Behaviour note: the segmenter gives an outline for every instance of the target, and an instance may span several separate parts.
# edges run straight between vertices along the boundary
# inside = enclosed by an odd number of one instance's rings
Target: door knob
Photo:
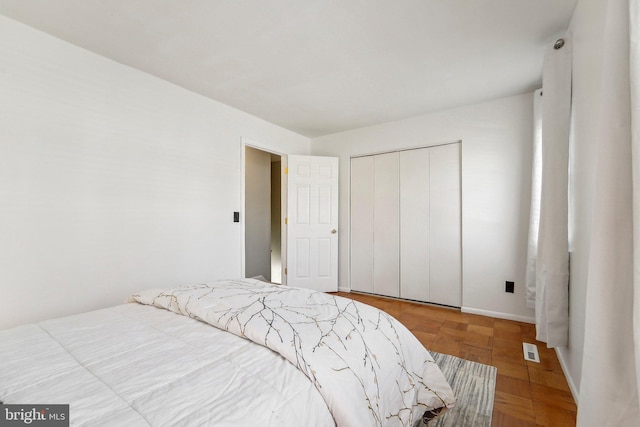
[[[336,234],[337,232],[336,228],[335,230],[334,228],[331,232],[332,234]]]

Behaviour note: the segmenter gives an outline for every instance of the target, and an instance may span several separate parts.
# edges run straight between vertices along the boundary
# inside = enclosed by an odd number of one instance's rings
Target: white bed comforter
[[[413,426],[419,423],[425,412],[454,406],[454,398],[451,389],[429,353],[406,328],[388,314],[369,306],[347,299],[305,289],[277,286],[249,279],[223,281],[205,285],[187,286],[171,290],[151,290],[131,296],[131,301],[156,306],[200,320],[267,347],[282,355],[308,377],[322,395],[338,426]]]
[[[70,404],[71,426],[135,427],[140,426],[216,426],[227,427],[270,426],[274,427],[335,426],[334,421],[324,401],[311,382],[293,365],[271,350],[196,320],[153,307],[136,304],[126,304],[110,308],[0,331],[0,400],[6,403],[37,404]]]

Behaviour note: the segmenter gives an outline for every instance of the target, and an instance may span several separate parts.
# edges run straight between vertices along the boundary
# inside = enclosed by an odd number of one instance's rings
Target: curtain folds
[[[640,241],[639,237],[640,217],[640,153],[638,137],[639,115],[638,20],[640,16],[638,0],[609,0],[606,4],[605,28],[602,49],[601,100],[598,121],[598,162],[595,172],[595,190],[587,283],[584,343],[578,412],[578,427],[605,426],[615,427],[640,426],[639,374],[640,370]]]
[[[633,213],[633,308],[634,342],[635,369],[636,375],[636,394],[638,398],[637,405],[640,409],[640,0],[630,0],[629,10],[630,52],[630,91],[631,119],[631,138],[633,193],[632,209]]]
[[[568,250],[568,181],[571,98],[572,45],[571,34],[567,34],[547,49],[544,60],[543,75],[541,133],[540,149],[534,145],[532,197],[526,284],[528,306],[535,302],[535,312],[537,340],[546,342],[549,348],[567,345],[569,328],[568,309],[569,255]],[[539,112],[539,95],[536,91],[534,105],[534,114]],[[538,130],[539,118],[536,118],[536,127],[534,131]]]
[[[543,97],[542,88],[534,92],[533,119],[534,129],[533,139],[532,176],[529,233],[528,240],[527,263],[525,282],[526,305],[530,308],[535,308],[536,288],[536,266],[538,246],[538,239],[540,215],[540,197],[542,177],[542,119]]]

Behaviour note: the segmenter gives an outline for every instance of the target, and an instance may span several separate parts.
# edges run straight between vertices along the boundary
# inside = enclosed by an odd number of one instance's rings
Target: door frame
[[[286,176],[284,172],[287,165],[287,154],[279,152],[254,140],[243,137],[241,137],[240,151],[241,165],[241,209],[240,213],[241,233],[241,264],[240,273],[241,277],[246,277],[246,240],[246,222],[245,218],[246,212],[246,182],[245,178],[246,170],[245,147],[249,147],[272,154],[276,155],[281,157],[281,216],[280,220],[281,224],[281,254],[282,258],[281,275],[282,286],[287,284],[287,278],[285,272],[286,266],[287,244],[287,231],[284,223],[284,219],[287,215],[287,187]]]

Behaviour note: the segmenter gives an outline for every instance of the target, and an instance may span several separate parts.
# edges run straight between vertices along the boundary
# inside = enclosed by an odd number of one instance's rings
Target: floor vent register
[[[523,347],[524,357],[525,360],[540,363],[540,360],[538,350],[536,345],[535,344],[527,343],[523,343]]]

